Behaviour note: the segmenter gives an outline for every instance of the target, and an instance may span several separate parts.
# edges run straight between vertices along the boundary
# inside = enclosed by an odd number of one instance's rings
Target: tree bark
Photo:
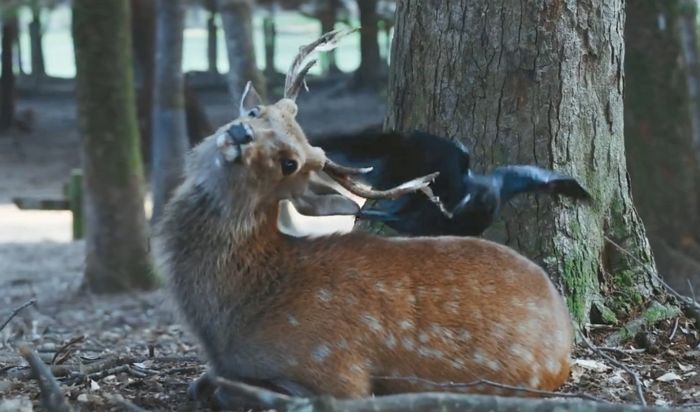
[[[138,288],[145,289],[153,287],[155,283],[147,251],[147,227],[144,208],[143,170],[139,148],[139,138],[136,116],[132,64],[129,0],[115,0],[107,2],[96,2],[92,0],[73,0],[73,34],[76,57],[76,88],[78,108],[79,131],[82,137],[83,161],[86,207],[86,285],[95,292],[117,292]]]
[[[255,51],[253,43],[252,24],[252,13],[253,5],[252,0],[217,0],[224,30],[229,64],[228,80],[230,92],[237,107],[246,83],[252,81],[256,89],[264,99],[265,93],[264,79],[256,65]]]
[[[2,24],[2,35],[1,44],[2,48],[1,65],[2,73],[0,79],[0,130],[9,128],[13,126],[16,116],[16,82],[14,68],[13,49],[18,33],[18,25],[16,16],[11,14],[3,19]]]
[[[383,69],[379,51],[378,28],[377,0],[357,0],[360,17],[360,46],[361,62],[355,74],[355,82],[358,87],[365,88],[375,87],[379,82]]]
[[[623,31],[625,19],[622,0],[523,2],[514,0],[455,2],[399,0],[392,52],[386,127],[401,130],[421,129],[464,142],[471,150],[474,168],[478,172],[495,165],[532,163],[577,177],[596,199],[588,206],[546,198],[527,198],[506,207],[502,214],[504,222],[487,232],[487,236],[506,243],[540,263],[564,290],[574,319],[583,324],[593,315],[596,321],[610,321],[647,301],[656,290],[655,267],[643,225],[633,206],[626,167],[623,134]],[[626,249],[622,253],[608,239]]]
[[[182,70],[182,64],[185,0],[157,0],[156,40],[155,81],[152,139],[153,143],[152,158],[151,188],[153,196],[153,208],[152,223],[157,222],[161,215],[166,204],[174,190],[179,184],[184,171],[185,154],[189,147],[186,120],[184,94],[184,78]]]
[[[627,6],[628,17],[625,32],[627,55],[625,62],[626,85],[625,102],[625,134],[629,168],[635,202],[644,221],[660,272],[675,289],[690,294],[687,280],[691,280],[695,289],[700,289],[700,171],[694,138],[700,131],[700,113],[698,109],[698,76],[694,6],[676,2],[629,2]]]
[[[31,4],[32,20],[29,25],[30,45],[32,77],[36,80],[40,80],[46,76],[42,39],[41,6],[38,0],[33,0]]]

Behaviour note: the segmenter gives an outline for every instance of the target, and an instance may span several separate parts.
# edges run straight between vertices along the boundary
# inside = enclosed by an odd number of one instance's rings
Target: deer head
[[[319,174],[325,173],[353,194],[366,198],[392,198],[424,188],[436,177],[437,173],[418,178],[386,191],[375,191],[355,181],[352,176],[372,170],[344,167],[329,160],[320,148],[311,146],[296,119],[298,108],[295,100],[305,83],[303,78],[317,60],[305,61],[311,53],[334,48],[339,38],[354,31],[336,31],[328,33],[312,43],[301,48],[287,75],[284,97],[275,103],[265,105],[250,82],[246,86],[241,99],[238,118],[220,128],[202,145],[194,149],[193,167],[219,169],[219,173],[204,173],[208,176],[215,174],[226,180],[222,186],[217,178],[213,187],[226,187],[240,206],[243,201],[245,212],[267,210],[282,200],[289,199],[300,213],[315,216],[338,215],[353,215],[359,211],[359,206],[327,185]]]

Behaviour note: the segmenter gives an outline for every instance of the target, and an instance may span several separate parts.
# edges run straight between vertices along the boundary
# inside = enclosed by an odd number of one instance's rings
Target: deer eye
[[[280,162],[281,169],[283,176],[287,176],[293,173],[297,170],[298,166],[298,165],[297,161],[290,159],[281,159]]]
[[[254,118],[259,116],[260,112],[260,107],[258,106],[253,107],[248,113],[248,116]]]

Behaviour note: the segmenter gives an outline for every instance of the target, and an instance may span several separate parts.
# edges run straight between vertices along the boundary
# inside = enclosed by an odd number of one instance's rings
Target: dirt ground
[[[0,136],[0,304],[0,326],[17,307],[33,298],[36,303],[20,312],[0,333],[0,411],[30,410],[39,406],[39,391],[17,349],[23,344],[30,345],[52,367],[71,403],[80,410],[124,410],[120,396],[147,410],[200,410],[205,408],[188,400],[186,390],[188,383],[204,371],[195,342],[177,320],[167,296],[161,291],[114,296],[97,296],[81,291],[84,242],[70,240],[70,213],[19,211],[10,200],[16,196],[58,196],[71,168],[79,167],[80,159],[74,102],[70,93],[20,98],[22,110],[33,110],[35,120],[32,133],[14,132]],[[685,405],[700,410],[700,337],[692,322],[682,317],[661,322],[645,334],[657,341],[655,346],[631,342],[606,353],[639,375],[646,401],[658,405]],[[380,123],[385,113],[381,97],[367,94],[337,94],[330,90],[315,90],[300,101],[300,121],[308,134],[347,131]],[[563,391],[569,393],[584,393],[613,402],[637,402],[635,385],[629,374],[618,365],[585,348],[577,348],[571,379]],[[202,95],[213,125],[228,121],[235,111],[224,92]],[[609,330],[604,327],[592,326],[593,341],[600,343]]]

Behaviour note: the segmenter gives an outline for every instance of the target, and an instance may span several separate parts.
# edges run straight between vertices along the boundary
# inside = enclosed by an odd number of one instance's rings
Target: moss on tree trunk
[[[86,201],[86,265],[85,272],[87,285],[95,292],[115,292],[138,288],[149,288],[155,285],[147,250],[147,228],[143,203],[143,171],[139,147],[139,138],[135,108],[128,0],[117,0],[99,3],[92,0],[74,0],[73,5],[73,33],[75,46],[77,75],[76,82],[79,128],[82,138],[83,160]]]
[[[388,113],[385,126],[402,130],[421,129],[462,141],[472,150],[474,168],[479,171],[508,163],[535,164],[575,176],[593,195],[596,201],[587,206],[547,197],[526,197],[503,209],[503,217],[486,236],[505,242],[543,265],[555,281],[564,287],[570,309],[577,322],[585,322],[593,315],[613,320],[615,314],[645,303],[656,290],[650,274],[656,271],[643,225],[632,204],[626,167],[623,134],[624,1],[616,0],[602,2],[590,0],[559,0],[524,2],[512,0],[456,2],[428,2],[416,0],[399,0],[391,62]],[[627,250],[629,255],[606,242],[606,236]]]

